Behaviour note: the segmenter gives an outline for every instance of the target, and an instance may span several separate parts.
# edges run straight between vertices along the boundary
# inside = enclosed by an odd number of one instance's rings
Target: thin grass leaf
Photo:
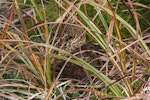
[[[40,21],[43,21],[43,17],[39,9],[39,8],[36,3],[35,0],[30,0],[30,1],[34,8],[36,13],[38,14],[36,14]]]

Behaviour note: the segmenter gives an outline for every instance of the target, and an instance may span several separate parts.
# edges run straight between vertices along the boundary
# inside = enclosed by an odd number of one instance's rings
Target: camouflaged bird
[[[58,48],[66,51],[70,53],[74,51],[75,49],[80,47],[86,42],[86,38],[85,34],[82,29],[83,28],[73,25],[72,25],[67,24],[63,26],[59,31],[58,37],[56,39],[56,43],[55,41],[54,46],[58,47]]]

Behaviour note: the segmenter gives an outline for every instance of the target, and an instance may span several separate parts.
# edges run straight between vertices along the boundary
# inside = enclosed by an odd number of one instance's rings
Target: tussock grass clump
[[[129,0],[126,2],[122,0],[121,1],[93,0],[77,0],[73,1],[67,0],[54,0],[50,1],[46,0],[27,0],[22,1],[18,0],[9,1],[5,0],[0,2],[0,27],[1,31],[0,48],[0,79],[0,98],[5,99],[19,100],[20,99],[46,99],[44,100],[59,99],[85,99],[89,100],[106,99],[111,99],[118,100],[122,99],[126,100],[133,99],[145,99],[149,98],[149,84],[150,50],[150,43],[149,41],[150,37],[149,30],[150,20],[148,16],[150,7],[139,0],[139,2],[134,2]]]

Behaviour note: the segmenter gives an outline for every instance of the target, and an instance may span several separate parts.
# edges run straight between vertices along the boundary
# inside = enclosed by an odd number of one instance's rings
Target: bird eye
[[[69,35],[69,39],[72,39],[74,37],[70,36]]]

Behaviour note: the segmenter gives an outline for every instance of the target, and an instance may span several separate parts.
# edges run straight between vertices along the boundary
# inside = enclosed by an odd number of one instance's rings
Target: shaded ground
[[[95,45],[91,42],[88,42],[86,43],[79,48],[75,49],[73,52],[73,54],[77,54],[76,56],[80,57],[81,58],[92,65],[93,66],[98,69],[100,69],[102,67],[103,63],[103,61],[101,59],[102,54],[103,56],[107,56],[106,55],[101,53],[101,55],[99,49],[98,49],[99,47]],[[87,76],[90,76],[90,73],[82,67],[84,67],[85,66],[81,67],[76,65],[69,62],[65,65],[65,67],[61,75],[63,76],[61,77],[70,78],[80,79],[87,78]],[[60,61],[62,62],[58,63],[57,70],[58,73],[64,65],[66,61]]]

